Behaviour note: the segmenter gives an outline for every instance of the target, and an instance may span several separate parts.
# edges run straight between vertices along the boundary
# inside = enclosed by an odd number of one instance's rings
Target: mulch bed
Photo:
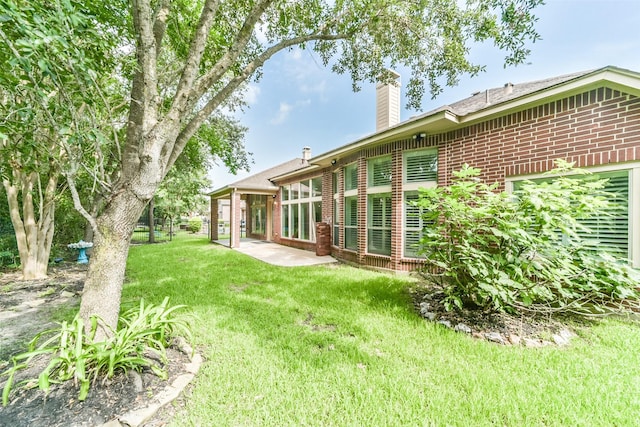
[[[176,348],[168,348],[168,363],[165,367],[168,373],[168,380],[163,380],[145,368],[140,372],[118,373],[113,378],[93,384],[85,401],[78,401],[79,387],[71,381],[61,384],[53,384],[47,395],[37,388],[37,380],[32,383],[30,388],[14,388],[10,396],[10,403],[6,406],[0,406],[0,426],[15,427],[50,426],[97,426],[133,410],[146,407],[156,395],[180,375],[185,373],[185,363],[189,363],[189,356]],[[65,263],[51,268],[48,279],[33,281],[20,281],[18,272],[6,272],[0,276],[0,311],[5,317],[0,323],[0,373],[10,367],[10,357],[26,351],[26,344],[36,333],[55,326],[50,317],[52,312],[63,305],[71,307],[78,304],[86,273],[86,266],[70,263]],[[36,378],[48,362],[47,356],[43,356],[31,366],[19,372],[16,377],[16,382],[26,379]],[[167,424],[174,414],[169,410],[161,410],[146,426],[162,426]],[[0,392],[4,387],[7,377],[0,377]]]

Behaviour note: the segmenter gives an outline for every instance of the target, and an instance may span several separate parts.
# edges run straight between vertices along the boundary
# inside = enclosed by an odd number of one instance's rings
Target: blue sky
[[[263,77],[260,82],[251,84],[246,95],[250,107],[236,115],[243,125],[249,128],[245,141],[246,149],[254,154],[251,172],[239,172],[237,176],[229,174],[223,166],[215,167],[210,173],[213,188],[219,188],[249,175],[300,156],[304,146],[310,146],[314,156],[351,142],[375,131],[375,87],[363,83],[361,92],[353,93],[349,75],[337,75],[322,66],[316,55],[306,50],[296,50],[291,52],[282,52],[265,65]],[[530,45],[532,52],[525,65],[503,68],[504,54],[490,45],[481,45],[471,50],[471,57],[474,62],[486,65],[486,71],[475,78],[463,77],[457,87],[447,87],[435,100],[428,97],[423,100],[421,111],[427,111],[464,98],[479,90],[503,86],[506,82],[519,83],[612,65],[640,72],[640,0],[548,0],[535,12],[539,19],[536,27],[542,39]],[[402,102],[401,122],[415,115],[420,111],[403,109],[407,102]],[[410,74],[398,70],[406,83]]]

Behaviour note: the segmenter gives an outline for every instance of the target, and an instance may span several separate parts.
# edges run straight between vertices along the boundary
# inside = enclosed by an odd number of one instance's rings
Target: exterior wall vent
[[[506,95],[512,94],[513,90],[513,83],[509,83],[511,82],[504,84],[504,91]]]

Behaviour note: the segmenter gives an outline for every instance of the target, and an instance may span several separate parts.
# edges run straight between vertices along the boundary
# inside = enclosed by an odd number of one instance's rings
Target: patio
[[[289,267],[316,265],[333,263],[337,263],[336,259],[330,256],[317,256],[314,252],[288,247],[271,242],[258,240],[249,238],[240,238],[240,246],[233,249],[239,252],[250,256],[263,262],[278,266]],[[214,241],[214,243],[228,247],[229,243],[228,239]]]

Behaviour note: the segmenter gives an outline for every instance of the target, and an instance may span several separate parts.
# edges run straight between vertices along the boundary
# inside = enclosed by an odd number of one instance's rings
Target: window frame
[[[367,187],[366,216],[367,220],[366,227],[366,252],[370,254],[386,256],[391,256],[392,216],[392,206],[393,196],[392,192],[393,160],[391,155],[385,155],[369,158],[366,163],[367,171]],[[384,185],[375,177],[376,167],[382,163],[389,163],[383,167],[388,170],[389,175],[388,182],[383,179]],[[374,214],[380,208],[383,210],[379,213],[382,219],[382,225],[374,225]],[[374,246],[375,240],[372,235],[378,233],[380,236],[380,241],[381,247]],[[375,203],[382,200],[382,207],[375,206]]]
[[[316,243],[315,216],[314,203],[322,202],[322,176],[316,176],[282,186],[283,191],[281,194],[280,202],[282,230],[281,234],[283,238]],[[320,179],[320,194],[313,197],[313,184],[316,179]],[[289,199],[284,198],[285,192],[290,189]],[[306,197],[302,197],[304,192],[303,188],[307,188]],[[307,227],[306,234],[305,231],[303,227]],[[293,197],[297,192],[297,198]]]
[[[419,194],[419,188],[432,188],[438,186],[439,162],[439,151],[437,147],[430,147],[413,150],[407,150],[402,153],[402,201],[403,205],[402,216],[402,258],[411,259],[420,259],[419,255],[407,251],[407,247],[408,233],[416,233],[416,228],[406,229],[407,219],[407,194]],[[422,181],[407,181],[407,158],[426,154],[434,154],[436,159],[435,168],[435,179]],[[421,217],[422,209],[419,216],[421,228],[419,232],[419,239],[422,235],[423,222]]]

